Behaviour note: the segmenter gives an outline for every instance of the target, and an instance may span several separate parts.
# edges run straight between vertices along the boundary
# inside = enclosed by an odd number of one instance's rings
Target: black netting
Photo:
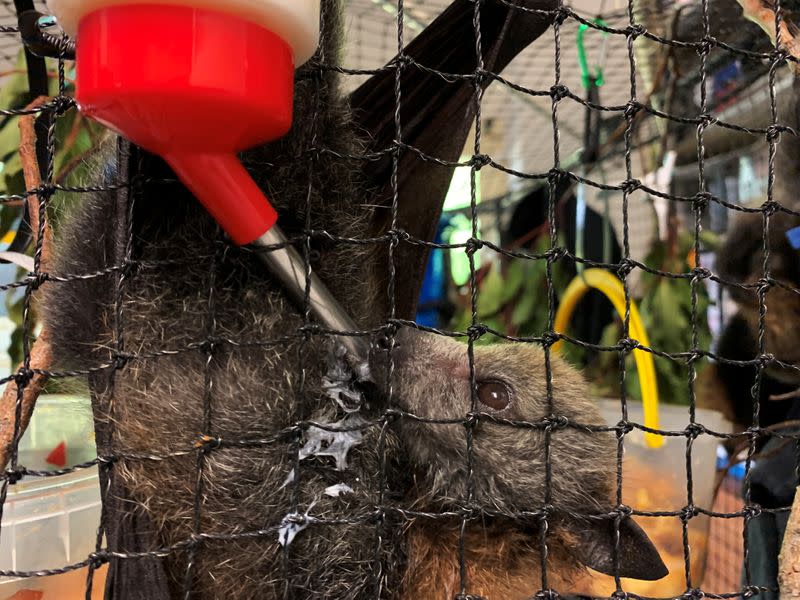
[[[762,25],[779,32],[775,43],[730,0],[564,4],[558,0],[350,1],[322,0],[322,48],[298,71],[296,124],[286,141],[244,154],[243,162],[275,202],[289,240],[356,320],[360,330],[331,332],[315,321],[307,278],[303,310],[291,305],[256,257],[284,246],[236,248],[157,157],[77,117],[71,47],[50,45],[50,58],[23,57],[18,17],[42,5],[0,2],[1,132],[20,127],[5,153],[0,228],[16,235],[9,249],[33,258],[1,285],[15,329],[8,353],[22,362],[5,376],[0,427],[12,440],[0,495],[0,599],[78,573],[85,598],[347,598],[777,597],[778,549],[797,479],[796,337],[799,270],[792,233],[800,223],[793,187],[797,169],[793,6],[760,6]],[[97,458],[31,467],[18,448],[40,390],[91,398]],[[102,505],[83,523],[66,503],[52,513],[30,540],[23,539],[26,501],[48,491],[39,484],[96,471]],[[362,386],[335,352],[335,333],[364,339],[388,357]],[[622,285],[616,308],[595,290],[578,302],[569,328],[556,327],[571,283],[601,289],[599,271]],[[663,411],[659,426],[645,424],[642,356],[652,356]],[[650,536],[670,572],[663,581],[641,584],[635,573],[658,571],[633,522]],[[425,267],[447,271],[446,290],[420,301]],[[682,448],[658,460],[648,434]],[[494,409],[485,395],[493,390],[517,401]],[[67,560],[50,565],[47,549],[62,542]],[[585,372],[592,387],[582,386],[560,354]],[[71,598],[64,582],[59,590],[21,598]],[[460,237],[442,235],[443,226],[460,220]],[[614,397],[601,419],[597,397]],[[332,32],[343,17],[344,43]],[[717,446],[727,451],[717,469]],[[76,417],[62,407],[62,423]],[[642,460],[634,477],[627,464]]]

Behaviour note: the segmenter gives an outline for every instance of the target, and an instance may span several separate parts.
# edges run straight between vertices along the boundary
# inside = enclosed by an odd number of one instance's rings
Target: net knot
[[[549,249],[545,252],[545,256],[548,262],[553,263],[569,255],[567,248],[557,246]]]
[[[643,35],[647,32],[646,28],[642,25],[637,23],[638,24],[632,24],[625,28],[625,32],[626,36],[633,40],[635,40],[639,37]]]
[[[14,381],[18,388],[21,388],[27,385],[32,379],[34,374],[33,370],[28,367],[23,366],[15,373],[14,377]]]
[[[556,25],[561,25],[572,15],[572,11],[567,7],[562,5],[557,8],[553,17],[553,20]]]
[[[537,512],[538,514],[538,518],[542,521],[546,521],[551,515],[555,513],[555,507],[551,504],[548,503],[541,506]]]
[[[696,211],[702,211],[706,209],[713,197],[711,193],[707,191],[699,191],[694,195],[693,200],[694,207]]]
[[[539,590],[535,596],[536,600],[556,600],[561,597],[558,592],[552,589],[548,589],[544,590]]]
[[[278,438],[282,441],[289,442],[298,442],[302,440],[305,431],[309,429],[309,424],[304,422],[298,422],[280,431]]]
[[[470,341],[474,342],[480,339],[484,335],[488,332],[488,328],[485,324],[481,323],[470,325],[467,329],[467,334]]]
[[[398,410],[393,408],[389,408],[384,411],[381,416],[381,420],[386,424],[389,425],[399,420],[402,416],[402,412]]]
[[[760,294],[765,293],[774,286],[774,280],[770,277],[761,277],[756,281],[757,292]]]
[[[31,291],[36,291],[44,283],[49,280],[49,274],[45,273],[31,273],[27,279],[27,285]]]
[[[209,355],[213,354],[215,350],[219,343],[219,338],[210,337],[200,342],[199,347],[200,351],[204,354]]]
[[[690,520],[695,517],[698,516],[699,512],[698,508],[693,505],[689,505],[683,507],[680,511],[680,519],[685,522]]]
[[[685,434],[687,438],[695,439],[702,434],[707,433],[707,429],[704,425],[697,423],[689,423],[684,430],[684,434]]]
[[[693,364],[706,355],[706,353],[703,349],[697,347],[690,349],[689,354],[686,360],[686,365],[691,365]]]
[[[620,420],[617,424],[615,428],[620,435],[626,435],[631,432],[634,428],[633,424],[629,421],[625,420]]]
[[[456,594],[458,595],[454,596],[454,600],[487,600],[483,597],[478,595],[466,594]]]
[[[480,423],[480,417],[479,413],[475,412],[469,412],[466,416],[462,423],[467,430],[474,430]]]
[[[133,357],[130,353],[122,352],[115,352],[112,358],[112,364],[114,369],[119,370],[125,367],[127,364]]]
[[[567,417],[563,415],[552,415],[542,420],[545,427],[553,430],[564,429],[569,426],[569,421]]]
[[[770,54],[771,61],[773,64],[778,65],[782,63],[789,62],[792,60],[792,56],[790,52],[784,47],[777,47],[772,50]]]
[[[617,273],[620,278],[624,280],[633,270],[636,266],[634,261],[628,257],[624,257],[620,262],[617,268]]]
[[[108,562],[108,558],[105,552],[92,552],[88,557],[88,567],[93,570],[99,570],[102,566]]]
[[[626,119],[633,119],[642,108],[642,106],[636,99],[631,99],[626,103],[623,114]]]
[[[772,216],[782,208],[781,204],[774,200],[770,199],[761,204],[760,211],[766,216]]]
[[[55,186],[51,184],[43,183],[38,186],[27,191],[26,196],[35,196],[40,199],[47,199],[53,196],[56,190]]]
[[[328,65],[324,64],[318,57],[312,57],[306,64],[305,68],[303,69],[304,73],[304,78],[313,82],[319,82],[323,81],[325,75],[329,69]]]
[[[5,480],[11,485],[18,483],[27,473],[27,468],[23,466],[19,466],[14,469],[9,469],[5,471]]]
[[[619,504],[615,509],[612,514],[616,517],[623,519],[631,517],[633,513],[633,509],[629,506],[624,504]]]
[[[706,35],[696,44],[695,49],[698,55],[706,55],[710,53],[712,49],[718,45],[717,39],[710,35]]]
[[[550,91],[550,96],[554,102],[558,102],[569,96],[570,92],[568,87],[562,84],[559,84],[551,86]]]
[[[137,276],[140,267],[140,263],[135,260],[125,260],[122,264],[120,270],[122,276],[126,279],[131,279]]]
[[[759,364],[760,368],[765,368],[769,366],[774,363],[776,359],[774,355],[770,353],[765,353],[759,355],[757,359]]]
[[[469,255],[474,255],[476,252],[484,247],[484,242],[477,238],[471,237],[466,241],[465,248],[465,252]]]
[[[553,331],[548,331],[543,333],[541,337],[541,343],[543,347],[550,347],[561,339],[560,335]]]
[[[698,131],[703,131],[709,127],[710,125],[714,124],[719,120],[714,116],[708,113],[704,113],[697,116],[698,122]]]
[[[547,173],[547,180],[549,184],[554,186],[559,184],[564,177],[569,175],[559,168],[553,167]]]
[[[319,324],[315,323],[307,323],[300,327],[299,330],[303,337],[303,339],[307,341],[311,339],[315,336],[319,336],[323,334],[323,328]]]
[[[612,597],[619,600],[628,600],[629,596],[628,593],[622,590],[617,590],[612,593]]]
[[[763,430],[760,426],[752,425],[746,429],[744,433],[746,433],[750,437],[756,439],[760,438],[763,434]]]
[[[705,597],[705,593],[701,589],[697,588],[692,588],[694,589],[687,590],[681,597],[686,600],[700,600]]]
[[[57,116],[61,116],[76,105],[76,102],[74,98],[67,96],[60,95],[53,99],[53,110]]]
[[[374,525],[383,525],[386,521],[386,511],[382,506],[378,506],[371,514],[370,517],[365,521],[368,523]]]
[[[477,170],[479,170],[486,166],[490,165],[492,161],[491,156],[484,154],[474,154],[469,164]]]
[[[617,345],[620,351],[627,354],[638,348],[640,345],[638,341],[634,339],[625,337],[620,339]]]
[[[380,334],[384,337],[389,338],[396,336],[402,323],[398,321],[394,320],[389,320],[386,324],[382,326],[380,330]]]
[[[742,598],[745,599],[754,597],[759,595],[761,590],[758,586],[752,585],[744,586],[742,592]]]
[[[398,229],[394,229],[390,231],[390,235],[395,238],[399,241],[410,241],[412,238],[411,234],[404,229],[400,228]]]
[[[781,133],[787,129],[785,127],[778,124],[772,124],[767,127],[765,134],[765,138],[768,143],[772,143],[777,142],[780,140]]]
[[[710,279],[713,275],[712,271],[707,268],[703,267],[696,267],[691,271],[693,276],[694,277],[700,279]]]
[[[756,518],[760,516],[762,512],[762,507],[757,504],[749,504],[743,508],[742,513],[745,519],[751,519]]]
[[[640,189],[643,185],[641,181],[634,178],[624,180],[621,185],[623,193],[630,194]]]
[[[481,67],[475,69],[472,75],[474,82],[479,85],[484,85],[487,80],[491,81],[493,77],[493,73]]]
[[[391,67],[398,68],[404,68],[414,64],[414,61],[407,55],[403,52],[399,53],[391,63]]]

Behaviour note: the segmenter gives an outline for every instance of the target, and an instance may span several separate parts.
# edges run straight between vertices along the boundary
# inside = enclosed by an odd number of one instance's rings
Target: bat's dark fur
[[[761,404],[760,425],[766,426],[782,420],[791,403],[768,400],[771,394],[784,394],[800,386],[800,346],[797,342],[800,332],[800,274],[800,250],[793,248],[786,235],[788,231],[800,225],[800,217],[780,211],[769,216],[768,233],[765,240],[765,217],[760,213],[744,213],[736,217],[717,256],[717,273],[725,283],[738,311],[728,324],[720,339],[718,353],[725,359],[743,361],[753,360],[759,355],[759,332],[762,316],[758,286],[764,275],[765,259],[765,241],[770,253],[766,266],[774,283],[764,294],[763,302],[766,308],[763,318],[765,351],[786,366],[770,364],[764,371],[758,400]],[[701,405],[720,409],[742,428],[751,426],[753,417],[753,401],[751,389],[755,382],[756,368],[720,363],[705,372],[698,399]],[[800,175],[800,140],[793,132],[782,133],[776,150],[774,182],[772,200],[782,207],[797,212],[800,208],[797,186]],[[794,84],[793,112],[785,117],[797,133],[800,123],[800,80],[795,75]]]
[[[319,387],[325,348],[316,339],[303,346],[298,338],[265,347],[247,343],[275,340],[296,332],[303,322],[255,257],[245,251],[227,246],[202,208],[179,186],[146,189],[134,212],[135,258],[141,261],[170,261],[170,265],[142,269],[125,285],[123,330],[127,350],[141,355],[168,349],[183,350],[179,354],[132,362],[116,374],[113,404],[98,418],[114,420],[113,451],[165,454],[189,448],[201,431],[231,439],[271,437],[300,418],[330,419],[330,402]],[[316,134],[318,143],[343,154],[359,152],[334,75],[311,79],[301,70],[296,94],[295,129],[279,143],[248,153],[245,159],[279,211],[287,236],[300,232],[308,205],[312,227],[351,237],[363,236],[369,198],[355,179],[353,164],[327,156],[316,163],[301,156]],[[287,586],[303,597],[364,597],[374,589],[376,527],[364,523],[313,527],[290,544],[289,582],[282,580],[282,555],[276,532],[258,539],[207,543],[198,551],[195,589],[204,591],[201,597],[249,599],[279,597]],[[205,457],[201,531],[218,534],[252,532],[278,524],[292,509],[293,484],[280,488],[294,466],[292,444],[282,440],[263,449],[221,449]],[[53,344],[62,359],[79,368],[104,361],[113,342],[113,276],[52,286],[43,314],[53,334]],[[197,456],[193,454],[159,463],[127,461],[116,466],[116,474],[125,481],[136,502],[144,505],[159,534],[159,544],[174,544],[192,535]],[[369,517],[376,493],[370,486],[377,471],[375,433],[369,433],[346,473],[338,473],[327,465],[303,465],[295,507],[302,513],[317,499],[312,515],[322,518]],[[103,242],[114,211],[114,193],[87,198],[60,229],[54,272],[85,273],[109,266]],[[370,321],[369,247],[337,244],[312,263],[361,325]],[[327,34],[322,51],[331,56],[339,50],[339,10],[335,2],[324,2]],[[209,302],[213,302],[214,336],[246,345],[218,344],[207,368],[204,351],[187,347],[210,337]],[[176,598],[184,577],[187,553],[179,553],[167,562]],[[344,481],[357,492],[345,499],[319,498],[325,487]],[[393,567],[400,546],[386,526],[383,562]],[[203,405],[206,376],[211,384],[211,432],[205,432]],[[307,379],[302,394],[298,396],[301,352]],[[208,298],[213,276],[214,298]]]
[[[371,427],[349,457],[349,468],[338,472],[326,458],[304,460],[296,481],[284,484],[295,467],[296,444],[276,435],[301,419],[330,422],[340,417],[321,385],[329,346],[320,338],[291,338],[303,321],[252,253],[228,245],[210,218],[180,185],[151,184],[137,197],[133,212],[134,258],[143,264],[123,282],[121,330],[126,351],[137,356],[115,374],[110,395],[94,394],[97,429],[113,430],[98,452],[165,455],[190,450],[201,432],[227,440],[276,438],[264,447],[216,448],[202,459],[200,531],[216,536],[268,529],[264,535],[231,541],[210,539],[196,549],[192,598],[283,598],[371,598],[413,594],[423,586],[424,572],[404,571],[409,559],[405,528],[391,510],[378,531],[374,520],[379,486],[379,428]],[[302,68],[297,79],[295,127],[283,141],[247,153],[245,161],[280,213],[283,228],[290,237],[303,231],[307,209],[311,227],[347,237],[363,237],[371,217],[370,196],[353,163],[335,156],[360,152],[360,146],[333,73],[312,77]],[[455,509],[466,495],[464,427],[423,425],[402,419],[384,432],[386,486],[383,503],[429,510]],[[485,511],[505,513],[536,510],[544,501],[543,432],[482,423],[475,437],[475,503]],[[82,368],[107,362],[116,343],[114,310],[116,273],[99,277],[45,285],[42,311],[61,365]],[[112,477],[128,497],[122,499],[152,522],[155,548],[185,541],[193,535],[198,456],[193,451],[161,461],[125,460],[115,464]],[[396,402],[421,416],[459,418],[470,408],[465,347],[443,337],[402,334],[394,381]],[[610,506],[615,456],[614,436],[562,428],[552,433],[553,482],[551,504],[566,511],[595,512]],[[385,293],[373,280],[386,251],[341,243],[315,246],[311,264],[361,327],[375,326],[382,318]],[[117,264],[110,222],[121,217],[114,192],[86,198],[60,225],[52,270],[58,274],[90,273]],[[516,393],[508,417],[535,421],[547,415],[542,351],[530,346],[505,346],[477,351],[478,376],[506,380]],[[500,582],[505,572],[538,563],[537,521],[520,524],[498,521],[472,524],[468,532],[475,544],[483,543],[485,565]],[[607,529],[563,523],[555,516],[550,539],[555,570],[572,571],[582,562],[609,569],[612,537]],[[602,423],[577,374],[561,362],[554,362],[555,413],[584,424]],[[663,568],[646,538],[626,526],[619,546],[630,573],[652,576]],[[306,513],[317,519],[341,519],[337,525],[309,524],[283,552],[275,529],[289,513]],[[324,53],[329,61],[340,46],[337,0],[324,0]],[[170,552],[165,561],[171,597],[180,597],[189,561],[187,551]],[[523,556],[509,555],[509,565],[486,540],[503,526]],[[335,499],[322,494],[325,487],[345,482],[354,492]],[[305,152],[314,145],[334,150],[311,159]],[[532,594],[539,585],[531,570],[524,573]],[[361,411],[365,419],[376,418],[380,412],[368,406]],[[114,165],[109,163],[106,181],[114,181]],[[149,175],[161,170],[148,157]],[[457,548],[441,548],[455,557]]]
[[[800,225],[800,217],[778,211],[770,217],[768,235],[769,259],[767,265],[770,277],[779,283],[770,288],[765,296],[767,305],[765,324],[766,350],[780,360],[792,364],[800,364],[800,348],[797,343],[797,325],[800,321],[800,295],[793,290],[800,286],[800,251],[791,246],[786,236],[787,231]],[[717,257],[718,270],[721,277],[732,283],[750,285],[749,290],[733,286],[728,288],[742,315],[750,324],[754,339],[758,337],[759,303],[756,285],[764,274],[764,220],[761,213],[744,213],[735,220]],[[777,147],[775,162],[775,178],[771,200],[794,212],[800,210],[797,183],[800,178],[800,140],[795,133],[787,132],[782,135]],[[787,115],[786,119],[800,134],[800,79],[795,75],[794,84],[793,114]],[[793,381],[800,381],[800,376],[797,372],[775,369],[772,374]]]

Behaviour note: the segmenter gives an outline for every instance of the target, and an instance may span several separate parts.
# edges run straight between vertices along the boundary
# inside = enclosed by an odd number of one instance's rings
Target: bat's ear
[[[668,571],[655,546],[638,524],[630,518],[623,518],[620,524],[619,535],[619,577],[646,580],[658,580],[667,575]],[[615,532],[614,519],[584,521],[572,528],[572,533],[578,537],[576,549],[579,561],[586,566],[597,571],[611,576],[615,575],[614,562]]]

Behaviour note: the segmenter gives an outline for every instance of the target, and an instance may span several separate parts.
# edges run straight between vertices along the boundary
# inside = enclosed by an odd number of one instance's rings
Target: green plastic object
[[[582,84],[585,89],[589,89],[590,85],[601,87],[604,83],[603,70],[601,65],[596,66],[594,75],[591,74],[588,64],[584,42],[585,31],[591,27],[583,22],[579,27],[576,38],[578,53],[578,58],[581,71]],[[600,18],[593,19],[594,24],[601,27],[607,27],[607,23]],[[608,35],[607,31],[600,30],[605,39]]]

